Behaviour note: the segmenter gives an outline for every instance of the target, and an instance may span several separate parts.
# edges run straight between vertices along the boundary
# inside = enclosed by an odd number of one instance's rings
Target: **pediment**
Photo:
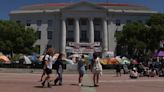
[[[67,10],[68,11],[105,11],[107,10],[103,7],[98,6],[95,4],[88,2],[84,1],[82,2],[76,3],[62,9],[63,11]]]

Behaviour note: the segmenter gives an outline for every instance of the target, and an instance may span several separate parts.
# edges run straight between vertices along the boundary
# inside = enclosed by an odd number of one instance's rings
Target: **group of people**
[[[54,85],[57,85],[58,81],[60,86],[61,84],[62,86],[62,79],[63,65],[63,58],[64,54],[60,53],[58,57],[55,61],[53,60],[54,50],[51,48],[49,48],[46,53],[46,54],[43,58],[43,62],[42,60],[43,66],[43,73],[40,80],[42,83],[42,87],[44,87],[46,82],[47,82],[47,86],[50,87],[51,87],[50,81],[51,83],[52,79],[51,81],[52,68],[54,61],[55,63],[56,69],[57,75],[58,75],[54,81]],[[44,75],[47,75],[44,80],[43,79]]]
[[[148,66],[145,66],[141,63],[137,64],[132,64],[128,65],[124,64],[125,65],[117,64],[115,68],[116,70],[116,74],[117,78],[119,76],[121,76],[121,71],[123,68],[124,74],[128,74],[129,72],[129,77],[132,79],[138,79],[136,78],[145,76],[149,77],[153,77],[157,76],[162,77],[164,76],[164,68],[163,67],[159,68],[161,67],[155,67],[151,65],[147,67]]]
[[[53,81],[54,83],[54,85],[59,85],[61,86],[63,82],[62,83],[63,76],[62,78],[63,70],[64,54],[60,53],[59,54],[59,55],[56,60],[53,60],[54,50],[52,48],[48,48],[50,49],[47,49],[45,56],[43,58],[43,73],[40,80],[43,88],[44,86],[45,88],[45,84],[47,81],[47,87],[51,87],[53,85],[49,82]],[[91,71],[93,74],[93,83],[95,87],[99,86],[99,77],[102,72],[102,66],[101,66],[99,58],[97,54],[95,52],[93,55],[92,63],[91,61],[90,67]],[[84,75],[86,71],[85,67],[87,63],[86,62],[84,58],[84,55],[81,55],[81,57],[77,57],[76,59],[77,65],[77,69],[79,74],[78,81],[78,85],[81,86],[82,86],[82,80]],[[56,79],[53,80],[51,79],[52,69],[53,64],[55,64],[55,67],[57,75]],[[45,79],[44,76],[44,75],[46,75]]]

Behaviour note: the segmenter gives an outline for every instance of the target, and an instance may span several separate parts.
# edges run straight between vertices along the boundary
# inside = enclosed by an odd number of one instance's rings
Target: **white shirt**
[[[132,69],[130,72],[130,76],[137,77],[138,77],[138,72],[136,71],[135,73]]]
[[[52,57],[53,56],[47,55],[45,57],[46,62],[47,60],[47,65],[45,66],[49,69],[52,69],[53,60]]]

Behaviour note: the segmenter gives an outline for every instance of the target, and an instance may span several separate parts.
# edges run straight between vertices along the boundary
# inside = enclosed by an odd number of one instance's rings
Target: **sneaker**
[[[47,88],[51,88],[51,86],[49,82],[48,82],[47,86],[49,87]]]
[[[98,87],[99,85],[98,84],[94,84],[94,87]]]
[[[62,83],[59,83],[59,86],[62,86]]]
[[[54,86],[58,85],[57,84],[57,81],[54,81]]]
[[[45,82],[42,82],[42,87],[46,86],[45,85]]]

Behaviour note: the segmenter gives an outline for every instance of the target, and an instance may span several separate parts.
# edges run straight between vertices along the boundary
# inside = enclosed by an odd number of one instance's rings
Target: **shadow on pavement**
[[[33,86],[36,88],[44,88],[41,86]]]

